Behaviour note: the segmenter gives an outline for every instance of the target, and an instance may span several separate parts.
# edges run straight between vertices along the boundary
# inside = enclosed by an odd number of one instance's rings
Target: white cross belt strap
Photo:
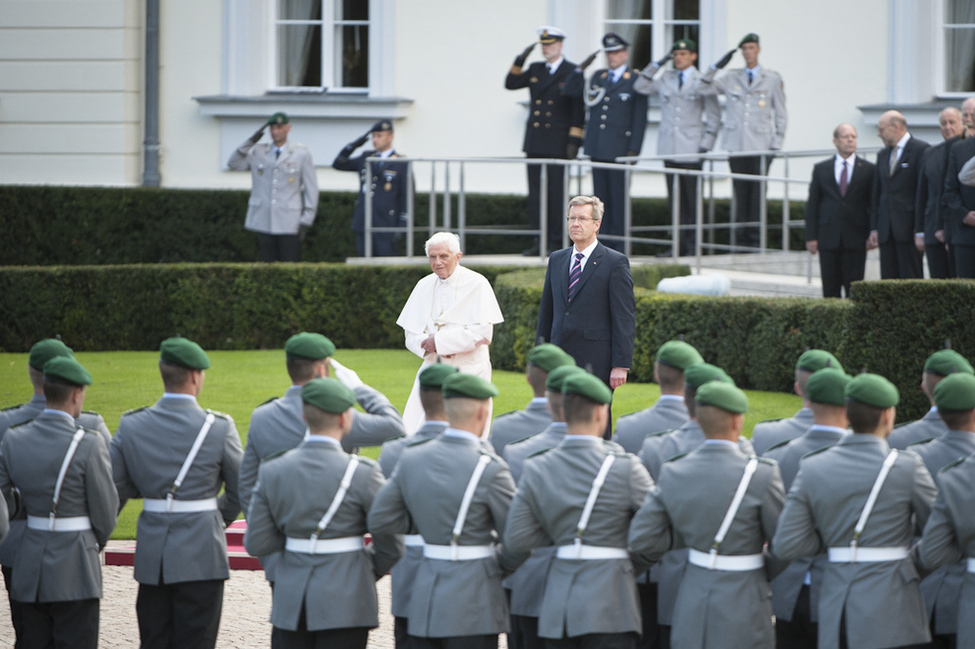
[[[457,560],[478,559],[493,555],[493,546],[462,546],[458,545],[469,508],[477,486],[487,466],[491,461],[491,457],[487,455],[481,455],[468,483],[452,531],[451,542],[449,546],[425,546],[424,554],[427,558]],[[440,549],[435,549],[429,554],[430,548],[451,548],[450,556],[446,557],[438,556],[432,556],[441,554]],[[489,549],[488,553],[484,554],[484,548]],[[474,548],[468,551],[463,548]],[[464,556],[466,555],[478,555],[476,556]]]
[[[362,536],[328,539],[310,539],[287,537],[285,549],[291,552],[317,555],[344,553],[362,550],[365,546]]]
[[[829,562],[838,563],[864,562],[866,563],[904,560],[908,557],[908,549],[904,547],[832,547],[827,549]]]
[[[750,571],[764,568],[765,563],[763,554],[739,555],[720,555],[710,552],[706,553],[693,549],[689,549],[688,562],[694,565],[711,570],[728,571]]]
[[[412,534],[403,536],[404,546],[409,547],[420,547],[424,546],[424,541],[422,535],[416,534]]]
[[[216,497],[197,500],[174,500],[170,498],[164,499],[144,499],[143,504],[143,511],[155,513],[192,513],[208,511],[214,511],[218,509],[218,502]]]
[[[868,496],[868,498],[855,527],[854,536],[850,543],[849,556],[845,561],[854,562],[858,561],[858,548],[860,536],[875,505],[882,487],[887,478],[890,471],[897,458],[897,449],[891,451],[885,460]],[[889,559],[874,559],[880,561],[891,560]],[[830,561],[834,561],[831,556]]]
[[[556,552],[556,557],[560,559],[569,560],[597,560],[620,559],[629,559],[629,554],[626,549],[614,547],[584,545],[580,543],[573,543],[575,544],[560,546]]]
[[[65,517],[61,518],[53,518],[34,516],[27,516],[27,526],[29,529],[54,532],[72,532],[90,530],[91,526],[90,520],[88,516]]]
[[[492,545],[479,545],[459,546],[455,544],[447,545],[438,545],[424,544],[424,557],[437,560],[458,561],[466,561],[482,559],[493,557],[495,553],[495,547]]]
[[[286,542],[286,549],[291,551],[293,547],[299,547],[306,548],[293,551],[311,554],[319,554],[351,551],[358,548],[324,551],[318,549],[319,544],[326,544],[335,539],[319,539],[320,535],[324,532],[344,500],[350,486],[355,471],[359,463],[359,459],[356,455],[351,457],[339,486],[327,510],[318,523],[315,531],[301,544],[293,543],[290,537]],[[334,544],[338,547],[343,547],[343,544]]]
[[[714,539],[709,553],[707,563],[703,565],[696,563],[694,564],[714,570],[750,570],[756,568],[718,568],[718,561],[722,560],[722,565],[730,565],[734,563],[726,560],[730,555],[718,556],[718,550],[726,535],[729,528],[739,509],[751,480],[757,470],[758,459],[753,457],[748,462],[728,510]],[[749,557],[760,556],[762,555],[739,555]],[[694,549],[690,552],[699,552]]]
[[[975,573],[975,559],[971,558],[967,558],[967,572],[971,573]]]
[[[215,420],[215,415],[212,413],[208,413],[202,426],[193,444],[189,453],[185,459],[170,491],[167,495],[165,500],[166,506],[165,510],[168,514],[176,511],[173,506],[175,493],[180,487],[187,473],[194,461],[205,439]],[[192,511],[201,511],[199,510],[189,510]]]
[[[591,514],[606,477],[616,458],[615,454],[606,456],[593,482],[577,526],[577,531],[572,548],[575,548],[574,556],[562,556],[574,554],[564,549],[570,546],[561,546],[558,550],[556,556],[563,559],[582,559],[582,538],[587,528]]]
[[[56,512],[59,501],[60,494],[67,471],[81,441],[85,434],[84,429],[78,428],[73,436],[59,470],[55,486],[52,502],[52,509],[46,522],[46,528],[50,531],[57,531],[56,516]],[[31,529],[45,529],[35,527]],[[87,519],[88,517],[76,517]],[[89,527],[83,529],[90,529],[90,521]],[[76,531],[74,530],[63,530],[66,531]]]

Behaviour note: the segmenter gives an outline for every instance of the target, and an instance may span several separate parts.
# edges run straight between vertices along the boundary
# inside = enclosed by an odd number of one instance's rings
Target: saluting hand
[[[364,382],[361,380],[356,372],[344,366],[334,359],[330,359],[330,364],[334,372],[335,378],[339,380],[342,384],[351,389],[363,386]]]
[[[668,62],[672,59],[673,55],[671,51],[666,56],[655,62],[653,64],[655,67],[660,68],[664,66]]]
[[[368,131],[356,140],[349,144],[354,149],[358,148],[362,146],[367,142],[371,135],[371,131]]]
[[[249,140],[252,144],[256,144],[263,136],[265,130],[267,126],[266,122],[253,134]]]
[[[597,50],[591,54],[578,66],[580,70],[584,71],[589,65],[591,65],[601,50]]]
[[[730,61],[737,50],[737,48],[728,51],[718,62],[714,64],[714,67],[718,69],[723,69]]]
[[[522,53],[516,58],[515,63],[519,67],[523,66],[528,57],[531,53],[537,44],[537,40],[530,45],[531,46],[526,47]]]

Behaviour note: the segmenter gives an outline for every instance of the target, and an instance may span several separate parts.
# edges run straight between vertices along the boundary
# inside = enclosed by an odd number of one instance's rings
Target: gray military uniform
[[[377,495],[369,515],[369,529],[375,534],[406,534],[417,529],[427,545],[450,546],[454,526],[464,493],[481,457],[490,458],[477,485],[457,545],[482,547],[493,545],[497,536],[502,534],[515,486],[505,463],[485,449],[474,437],[449,428],[436,439],[409,447],[403,453],[391,477]],[[508,611],[501,583],[503,570],[514,568],[518,563],[496,547],[492,555],[482,558],[453,561],[424,556],[412,588],[408,619],[410,635],[430,638],[496,634],[508,631]]]
[[[870,434],[851,434],[831,448],[804,458],[790,491],[771,548],[774,555],[786,561],[822,553],[828,548],[850,548],[857,522],[890,449],[884,440]],[[848,646],[864,649],[876,649],[930,642],[930,636],[919,586],[920,578],[913,562],[906,558],[887,561],[829,562],[825,564],[819,603],[819,648],[836,647],[840,641],[841,619],[845,618]],[[910,451],[898,453],[859,540],[859,548],[909,548],[916,527],[923,527],[938,492],[920,457]]]
[[[696,68],[690,67],[685,72],[686,79],[682,87],[679,82],[680,73],[676,70],[669,70],[658,78],[652,78],[659,68],[651,65],[641,75],[634,84],[634,91],[648,95],[658,95],[661,106],[661,116],[658,134],[657,151],[658,155],[697,153],[702,148],[708,150],[713,148],[720,122],[720,105],[715,97],[700,93],[702,76]]]
[[[489,440],[498,455],[501,455],[505,446],[511,443],[539,433],[552,423],[551,415],[547,408],[547,400],[543,398],[534,398],[523,410],[506,413],[497,417],[492,423]]]
[[[504,538],[505,543],[513,552],[525,552],[540,546],[572,546],[577,534],[580,518],[595,479],[607,457],[615,454],[615,460],[608,471],[582,538],[582,545],[619,549],[623,556],[615,558],[580,560],[556,557],[547,576],[539,614],[538,635],[547,638],[573,637],[590,634],[640,633],[642,629],[634,571],[644,570],[650,563],[637,557],[627,557],[625,549],[630,520],[653,483],[635,456],[617,453],[616,448],[594,437],[570,436],[555,449],[536,455],[527,461],[518,492],[512,505]]]
[[[706,554],[711,548],[750,458],[732,444],[711,440],[696,450],[663,466],[658,486],[648,494],[630,527],[629,543],[631,550],[659,557],[672,547],[685,546]],[[672,647],[701,648],[774,647],[774,636],[771,618],[771,597],[765,568],[736,571],[719,569],[711,570],[689,562],[681,581],[674,608],[671,636]],[[760,460],[740,505],[718,550],[720,556],[762,555],[764,545],[774,532],[785,498],[781,477],[774,461]]]
[[[782,149],[787,123],[787,114],[785,104],[784,85],[779,74],[761,65],[758,75],[750,85],[746,68],[733,69],[720,76],[716,76],[718,70],[710,69],[702,76],[701,93],[721,93],[726,97],[722,144],[728,151],[753,151]]]
[[[315,554],[286,550],[288,538],[308,540],[333,501],[352,458],[342,450],[338,442],[312,436],[298,447],[261,465],[249,512],[245,548],[255,557],[281,552],[277,566],[271,620],[275,627],[291,631],[298,630],[300,616],[304,610],[307,631],[354,627],[378,627],[378,604],[375,583],[399,558],[403,548],[395,537],[375,534],[371,544],[355,551]],[[320,535],[320,540],[360,538],[367,532],[366,518],[376,493],[385,482],[377,463],[360,457],[346,494],[327,527]]]
[[[76,531],[53,531],[25,526],[12,568],[11,598],[19,602],[39,603],[92,599],[103,596],[99,555],[115,526],[119,500],[113,484],[108,450],[94,431],[87,431],[81,438],[64,478],[56,511],[57,519],[88,517],[91,529]],[[62,464],[78,428],[70,416],[41,411],[32,421],[9,429],[0,443],[0,490],[9,500],[13,488],[19,489],[22,508],[28,517],[38,517],[43,524],[49,520],[56,483]]]
[[[615,434],[613,440],[622,446],[626,452],[636,454],[640,452],[644,440],[647,434],[677,429],[689,420],[689,415],[683,398],[676,395],[662,395],[653,406],[647,409],[620,417],[617,421]]]
[[[425,421],[421,427],[411,436],[402,435],[386,441],[382,445],[378,461],[385,478],[390,477],[404,449],[416,442],[425,441],[439,436],[447,427],[447,421]]]
[[[757,455],[763,455],[771,447],[782,442],[796,439],[808,431],[814,424],[813,415],[811,409],[803,407],[791,418],[760,422],[754,426],[751,442]]]
[[[901,450],[907,449],[911,444],[938,437],[947,432],[948,428],[940,416],[936,407],[932,407],[921,419],[895,427],[887,439],[889,447]]]
[[[175,496],[175,500],[200,500],[217,497],[217,508],[207,511],[173,513],[142,511],[138,523],[134,575],[136,581],[149,585],[160,585],[191,581],[229,579],[229,571],[224,526],[239,515],[238,480],[242,451],[240,439],[232,419],[226,415],[215,413],[214,422],[185,478]],[[128,498],[165,499],[173,484],[208,414],[192,399],[164,396],[154,405],[126,413],[122,416],[111,447],[114,480],[123,505]]]

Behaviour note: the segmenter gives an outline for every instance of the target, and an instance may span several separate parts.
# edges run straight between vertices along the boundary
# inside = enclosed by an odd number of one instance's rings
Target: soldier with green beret
[[[213,649],[222,609],[224,581],[230,577],[224,530],[240,514],[239,471],[243,453],[240,438],[231,416],[202,408],[197,401],[211,362],[199,344],[179,336],[162,341],[158,366],[165,392],[155,404],[123,413],[111,447],[113,474],[122,507],[129,498],[143,498],[143,510],[139,518],[134,576],[140,587],[136,607],[141,638],[169,638],[171,646],[194,646]]]
[[[769,420],[760,422],[754,426],[751,440],[757,454],[762,455],[770,448],[782,442],[798,438],[813,426],[813,414],[805,390],[806,383],[814,372],[829,367],[843,371],[842,366],[835,356],[826,350],[816,349],[807,349],[796,362],[794,390],[803,400],[803,407],[792,417],[787,419]]]
[[[683,341],[673,340],[663,344],[658,350],[654,365],[654,380],[660,387],[660,397],[650,408],[620,417],[617,421],[615,434],[613,440],[621,445],[627,452],[639,453],[645,437],[649,434],[675,429],[688,421],[689,417],[683,395],[685,369],[704,362],[700,354],[694,347]]]
[[[931,641],[920,586],[920,577],[908,551],[917,528],[925,524],[938,490],[918,454],[889,449],[886,439],[893,427],[899,395],[896,387],[880,375],[864,373],[853,378],[845,388],[847,418],[855,434],[843,436],[834,446],[804,456],[770,547],[776,557],[786,562],[827,553],[819,595],[819,646],[890,647],[920,645]]]
[[[364,543],[367,513],[384,480],[377,461],[345,453],[340,441],[352,430],[356,395],[351,388],[334,378],[315,378],[305,383],[300,390],[303,416],[309,428],[307,437],[299,446],[261,464],[248,518],[245,547],[253,556],[282,555],[277,565],[272,600],[272,646],[332,646],[365,649],[369,630],[378,626],[378,602],[375,584],[402,555],[402,544],[395,536],[375,533],[369,546]],[[313,498],[295,499],[294,494],[316,494]]]
[[[102,590],[99,555],[115,527],[119,501],[113,482],[108,447],[97,432],[79,425],[87,386],[92,384],[92,376],[60,341],[43,341],[32,350],[30,373],[42,372],[43,408],[32,420],[10,427],[0,441],[0,502],[14,502],[14,530],[6,545],[4,571],[18,646],[52,647],[70,637],[71,647],[94,648],[98,644],[99,606]],[[6,534],[8,514],[5,504],[0,507],[0,539]]]
[[[524,409],[503,414],[496,417],[492,423],[489,440],[498,454],[503,454],[503,450],[508,444],[539,433],[552,423],[552,416],[547,407],[546,390],[546,382],[550,372],[561,366],[575,366],[575,360],[558,346],[550,343],[542,343],[533,348],[528,356],[525,376],[534,396]]]
[[[974,374],[972,365],[962,356],[953,350],[943,349],[930,354],[923,367],[920,386],[922,391],[928,397],[930,409],[921,419],[897,425],[887,440],[892,448],[905,449],[912,444],[941,436],[949,430],[939,414],[939,409],[934,397],[934,391],[943,378],[956,373]]]

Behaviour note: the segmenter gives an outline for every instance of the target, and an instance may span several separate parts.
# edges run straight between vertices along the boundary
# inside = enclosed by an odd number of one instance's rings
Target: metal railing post
[[[761,174],[759,182],[760,202],[759,220],[760,236],[759,242],[760,250],[760,254],[765,255],[767,246],[767,203],[766,198],[767,184],[766,180],[767,176],[766,156],[764,153],[760,156]]]
[[[673,198],[672,205],[672,226],[673,230],[672,245],[672,259],[676,262],[679,256],[681,237],[680,205],[681,201],[679,186],[680,176],[675,172],[672,177],[672,194]]]
[[[547,255],[547,238],[548,234],[547,229],[547,214],[548,208],[547,183],[548,175],[547,164],[541,164],[540,172],[539,191],[539,252],[541,259],[545,259]]]
[[[431,161],[431,178],[429,196],[429,203],[428,207],[429,213],[429,222],[428,227],[429,231],[428,238],[433,236],[436,230],[437,209],[436,206],[436,192],[435,188],[436,180],[436,161]]]
[[[625,174],[624,183],[626,190],[626,195],[624,205],[624,252],[627,257],[630,257],[632,253],[632,238],[631,234],[632,222],[632,202],[631,191],[632,173],[629,165],[625,165],[624,174]]]
[[[444,229],[448,231],[451,229],[452,223],[451,196],[450,171],[449,162],[445,162],[445,179],[443,207]]]
[[[789,188],[791,183],[785,181],[783,191],[782,224],[782,250],[787,252],[790,248],[790,228],[789,224],[790,218],[790,211]],[[789,179],[789,171],[788,156],[784,153],[783,160],[785,171],[784,177]]]
[[[709,192],[708,223],[709,226],[708,231],[709,235],[708,240],[708,244],[713,244],[715,239],[715,226],[716,203],[714,193],[714,159],[708,159],[709,174],[708,181]]]
[[[565,207],[568,203],[569,177],[570,164],[565,164],[562,166],[563,180],[563,192],[561,205]],[[567,247],[568,243],[568,233],[566,225],[561,225],[561,234],[562,248]]]
[[[410,160],[407,167],[407,221],[406,244],[406,255],[407,259],[413,259],[415,218],[414,205],[415,197],[413,171],[413,164]]]
[[[367,159],[365,168],[366,174],[365,199],[364,210],[364,258],[372,258],[372,219],[373,213],[372,209],[373,203],[373,194],[375,186],[373,183],[372,166],[372,162]]]
[[[460,162],[459,174],[458,201],[458,223],[459,235],[461,242],[461,250],[466,250],[466,203],[464,191],[464,163]]]
[[[701,267],[703,228],[703,197],[701,192],[703,183],[703,177],[699,175],[695,177],[696,200],[695,201],[695,243],[696,268],[699,275]]]

